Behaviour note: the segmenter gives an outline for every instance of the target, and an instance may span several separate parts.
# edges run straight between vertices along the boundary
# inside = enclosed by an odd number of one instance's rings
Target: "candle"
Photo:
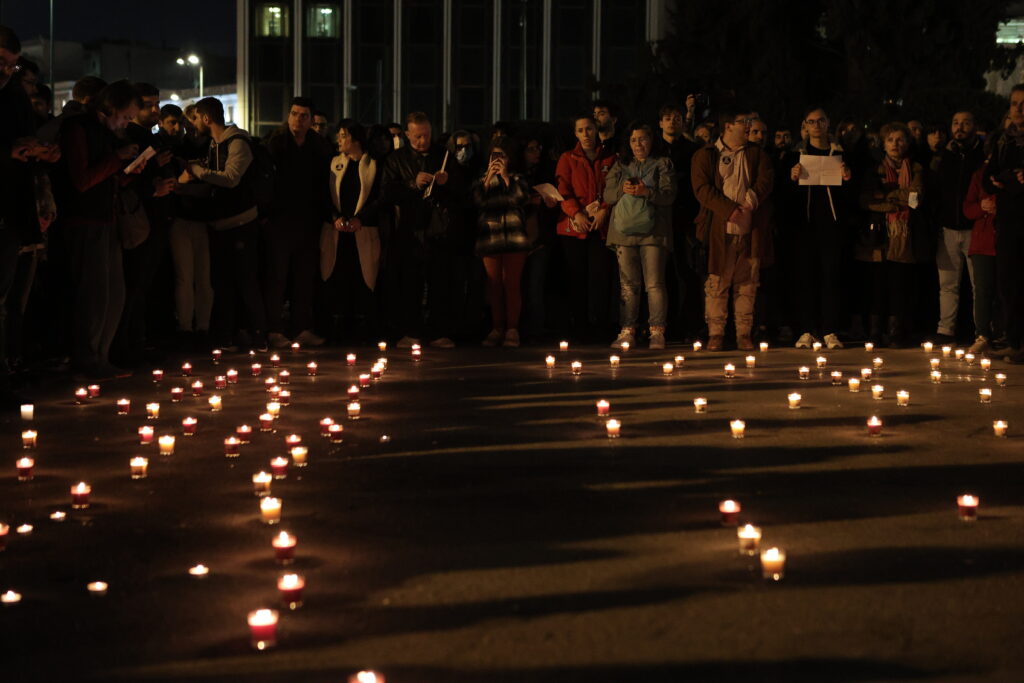
[[[380,353],[384,353],[387,349],[387,345],[386,341],[381,341],[377,344]]]
[[[786,559],[786,554],[784,550],[774,547],[762,551],[760,556],[761,560],[762,575],[765,580],[779,581],[783,578]]]
[[[284,385],[289,384],[290,380],[290,371],[286,370],[281,370],[278,374],[278,380],[279,384]]]
[[[191,385],[191,391],[193,397],[198,397],[202,396],[204,387],[203,382],[199,380],[195,380]]]
[[[152,443],[154,432],[153,427],[147,425],[138,427],[138,432],[140,440],[140,444],[145,445]]]
[[[991,403],[992,395],[992,391],[989,387],[985,387],[978,390],[979,396],[979,401],[984,404]]]
[[[280,523],[282,502],[279,498],[271,497],[265,497],[260,502],[261,520],[264,524],[273,525]]]
[[[559,349],[561,352],[565,352],[569,349],[569,345],[568,341],[561,341],[559,344]]]
[[[872,397],[875,400],[882,400],[884,397],[884,386],[876,384],[871,387]]]
[[[108,588],[108,583],[103,581],[95,581],[87,584],[87,589],[92,596],[97,597],[101,597],[106,595]]]
[[[695,341],[693,344],[693,349],[696,353],[697,352],[701,351],[702,347],[702,343],[699,341]]]
[[[301,575],[295,574],[285,574],[278,579],[278,587],[282,600],[290,609],[294,610],[302,605],[302,591],[305,584],[304,579]]]
[[[126,398],[121,398],[116,402],[117,408],[117,415],[128,415],[130,411],[130,400]]]
[[[997,420],[993,422],[993,429],[995,437],[1006,437],[1008,429],[1008,423],[1003,420]]]
[[[973,522],[977,520],[977,511],[979,503],[979,498],[970,494],[965,494],[957,497],[958,510],[959,520],[966,522]]]
[[[156,402],[152,402],[146,404],[147,415],[148,419],[155,420],[159,418],[160,408],[160,404]]]
[[[197,429],[198,421],[195,417],[185,417],[182,421],[183,434],[186,436],[191,436],[195,435]]]
[[[100,386],[96,384],[87,386],[88,393],[90,398],[100,398]]]
[[[135,480],[145,478],[147,477],[148,463],[148,459],[141,456],[137,456],[130,459],[129,463],[130,467],[130,473],[131,479]]]
[[[822,369],[826,367],[828,362],[826,357],[822,356],[818,356],[816,359],[816,366],[818,369]]]
[[[942,382],[942,372],[937,370],[933,370],[935,371],[931,371],[930,376],[932,383],[938,384]]]
[[[290,453],[293,466],[301,468],[307,465],[308,448],[296,445],[290,449]]]
[[[280,363],[280,356],[274,352],[269,358],[272,368],[278,368]]]
[[[75,403],[78,405],[83,405],[88,399],[88,390],[83,387],[79,388],[75,391]]]
[[[301,444],[302,440],[301,436],[293,433],[286,436],[284,440],[285,440],[286,450]]]
[[[170,435],[161,435],[158,440],[159,451],[160,455],[171,455],[174,453],[175,437]]]
[[[382,675],[372,671],[364,670],[366,671],[360,671],[348,678],[348,683],[385,683],[385,679]]]
[[[422,351],[419,349],[414,349],[411,351],[411,355],[414,362],[419,362],[422,357]]]
[[[873,374],[873,370],[870,368],[862,368],[860,372],[862,381],[868,381],[872,378]]]
[[[287,469],[289,462],[287,458],[281,456],[277,456],[270,461],[271,471],[275,479],[283,479],[287,477]]]
[[[223,402],[220,396],[215,394],[206,400],[210,405],[210,412],[215,413],[219,413]]]
[[[552,355],[548,355],[545,359],[545,365],[549,370],[555,367],[556,362],[556,358]],[[618,356],[613,356],[616,362],[612,365],[616,365],[618,361]]]
[[[226,374],[226,379],[229,384],[237,384],[238,380],[238,374],[237,370],[233,369],[229,369]]]
[[[8,590],[0,595],[0,602],[5,606],[11,606],[15,605],[21,601],[22,595],[12,590]]]
[[[801,406],[802,395],[798,393],[789,393],[787,399],[788,397],[788,405],[791,410],[795,409],[799,409]]]
[[[261,497],[270,495],[270,483],[275,478],[268,472],[260,471],[253,475],[252,476],[252,492]]]
[[[724,377],[729,379],[734,378],[735,374],[735,365],[731,364],[725,364],[723,369]]]
[[[239,447],[242,443],[237,436],[230,436],[224,440],[224,457],[229,458],[238,458]]]
[[[621,350],[624,352],[628,352],[631,346],[629,342],[627,341],[623,341],[620,345]]]
[[[205,565],[201,564],[197,564],[189,568],[188,573],[193,577],[199,579],[205,578],[209,573],[209,568]]]
[[[343,425],[335,423],[328,427],[328,438],[333,443],[343,443],[343,432],[344,428]]]
[[[351,354],[351,353],[346,355],[346,363],[349,367],[355,365],[357,358],[356,354]]]
[[[745,364],[748,369],[752,369],[756,367],[756,357],[752,355],[745,356]]]
[[[964,360],[965,352],[963,349],[956,349],[954,352],[955,359],[958,361],[962,361]]]
[[[750,524],[747,524],[737,529],[737,533],[739,552],[741,555],[754,556],[758,553],[760,541],[762,536],[761,528]]]
[[[66,520],[67,513],[59,510],[52,512],[49,518],[55,522],[62,522]]]
[[[831,372],[831,380],[833,386],[838,386],[842,384],[843,376],[842,371],[835,370]]]
[[[897,405],[900,407],[905,407],[909,406],[910,400],[910,395],[908,391],[903,390],[899,390],[896,395],[897,399]]]
[[[867,422],[867,428],[869,436],[876,437],[881,435],[882,429],[882,421],[876,416],[872,416]]]
[[[347,413],[348,419],[352,420],[356,420],[360,418],[361,407],[359,401],[352,401],[347,404]]]
[[[226,376],[220,375],[214,377],[216,391],[217,390],[223,390],[227,388],[227,380]]]
[[[685,364],[685,359],[683,355],[678,355],[674,357],[674,363],[676,367],[681,367]]]
[[[417,351],[422,350],[422,348],[420,344],[416,343],[410,346],[411,351]],[[381,350],[382,352],[385,350]]]
[[[320,431],[321,435],[327,437],[329,428],[335,421],[330,417],[325,417],[320,420]]]
[[[923,349],[926,354],[930,354],[932,351],[934,346],[932,342],[927,341],[922,344]]]
[[[152,379],[154,383],[160,383],[163,379],[164,375],[164,371],[160,369],[154,369],[152,372]]]
[[[873,368],[877,370],[882,368],[884,364],[884,360],[880,357],[875,357],[872,362]]]
[[[180,387],[172,387],[170,390],[170,396],[172,403],[177,403],[181,401],[183,394],[184,390]]]
[[[609,363],[612,368],[618,368],[620,364],[620,357],[616,355],[610,355],[609,358]]]
[[[186,361],[181,367],[182,376],[190,376],[192,371],[192,364]]]
[[[293,342],[291,345],[291,349],[293,353],[298,353],[301,349],[301,344],[298,342]]]
[[[7,539],[9,534],[9,525],[0,522],[0,551],[5,550],[6,546]]]
[[[873,352],[874,348],[874,344],[871,342],[865,342],[864,347],[865,351],[869,353]]]
[[[221,360],[222,354],[222,349],[213,349],[211,352],[211,356],[212,360],[216,365]]]
[[[745,423],[743,420],[735,419],[730,422],[731,435],[735,439],[743,439],[745,436]]]
[[[315,377],[318,373],[318,366],[316,362],[311,361],[306,367],[307,371],[307,375]]]
[[[990,371],[991,367],[991,359],[987,358],[981,358],[979,362],[981,369],[986,372]]]
[[[580,375],[582,370],[582,363],[579,361],[573,361],[571,364],[571,371],[573,375]]]
[[[768,351],[769,349],[769,343],[765,341],[761,341],[759,345],[760,351],[761,352],[763,353]]]
[[[84,509],[89,507],[90,502],[91,486],[81,481],[80,483],[70,488],[72,499],[72,509]]]
[[[262,365],[258,363],[253,363],[251,366],[251,377],[260,377],[262,373]]]
[[[696,397],[693,401],[695,413],[706,413],[708,408],[708,399],[703,397]]]
[[[277,401],[283,406],[290,405],[290,399],[291,393],[287,390],[281,390],[277,396]]]
[[[974,365],[976,359],[974,354],[970,353],[965,353],[964,360],[968,363],[969,367]]]
[[[266,404],[266,413],[272,416],[275,420],[279,418],[281,405],[278,401],[271,401]]]
[[[801,380],[805,380],[809,379],[810,371],[809,367],[805,366],[801,366],[798,370],[798,375]]]
[[[22,421],[32,421],[34,418],[34,404],[22,404],[20,407],[20,413]]]
[[[282,531],[272,538],[272,546],[275,552],[275,558],[279,564],[291,564],[294,560],[294,553],[297,541],[295,536],[286,531]]]
[[[815,353],[820,352],[820,351],[822,347],[822,343],[816,341],[812,343],[812,349]]]
[[[948,359],[951,355],[952,351],[952,346],[942,346],[941,349],[943,357]]]
[[[23,524],[18,526],[16,530],[19,535],[25,536],[31,534],[34,528],[32,524]]]
[[[719,506],[720,518],[722,526],[735,526],[738,522],[738,517],[741,511],[741,505],[735,500],[728,499],[720,502]]]
[[[668,376],[672,376],[674,371],[675,367],[674,363],[669,362],[665,362],[662,366],[663,375]]]
[[[939,370],[941,363],[941,359],[936,357],[929,359],[929,365],[931,370]]]
[[[358,398],[360,394],[360,388],[356,385],[351,385],[347,390],[347,395],[350,401]]]
[[[251,643],[254,648],[261,651],[276,645],[277,637],[277,626],[279,615],[277,610],[265,609],[250,611],[247,618],[251,637]]]
[[[605,416],[609,415],[610,411],[610,404],[606,399],[601,399],[596,402],[597,414],[599,416]]]
[[[33,477],[34,459],[29,457],[22,457],[16,461],[16,466],[19,481],[30,481]]]
[[[610,419],[606,421],[606,427],[607,435],[609,439],[619,438],[621,434],[621,422],[616,419]]]
[[[1001,373],[997,373],[995,376],[996,382],[999,386],[1006,386],[1007,378],[1005,374]]]
[[[35,449],[37,445],[37,439],[38,433],[34,430],[24,430],[22,434],[23,449]]]
[[[368,388],[371,384],[371,374],[359,374],[358,378],[359,386],[362,388]]]

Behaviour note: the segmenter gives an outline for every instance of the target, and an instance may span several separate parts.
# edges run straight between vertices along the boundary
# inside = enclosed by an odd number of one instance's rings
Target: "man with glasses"
[[[733,298],[737,350],[753,350],[752,331],[755,301],[761,259],[770,236],[765,229],[766,214],[761,210],[772,190],[773,172],[769,158],[760,147],[749,144],[747,139],[752,121],[750,114],[733,108],[727,108],[720,113],[721,137],[716,142],[697,151],[693,158],[691,171],[693,191],[701,207],[696,222],[696,236],[706,247],[708,256],[705,286],[705,315],[709,330],[708,351],[723,350],[730,292]]]

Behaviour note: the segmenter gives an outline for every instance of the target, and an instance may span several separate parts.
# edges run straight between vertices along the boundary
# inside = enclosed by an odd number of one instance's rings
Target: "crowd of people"
[[[707,350],[751,349],[757,340],[834,349],[857,339],[898,347],[924,340],[971,343],[974,354],[1004,352],[1007,361],[1024,363],[1021,269],[1013,266],[1024,244],[1024,85],[1013,88],[1007,118],[986,135],[970,111],[957,111],[948,125],[893,121],[874,131],[855,119],[833,123],[824,107],[809,107],[797,126],[770,128],[755,110],[729,105],[699,112],[696,97],[662,107],[656,121],[625,124],[615,104],[597,100],[573,118],[562,141],[556,124],[496,123],[487,131],[436,132],[427,113],[412,112],[400,123],[331,122],[305,96],[292,99],[281,129],[261,140],[227,121],[221,101],[209,96],[185,108],[160,104],[160,90],[151,84],[81,78],[58,116],[50,115],[51,97],[11,29],[0,26],[0,139],[3,173],[0,210],[0,374],[5,406],[19,402],[11,380],[45,363],[93,378],[120,376],[170,350],[245,350],[392,340],[401,348],[420,343],[444,349],[466,344],[507,347],[564,336],[586,343],[664,345],[705,338]],[[960,305],[965,269],[974,300]]]

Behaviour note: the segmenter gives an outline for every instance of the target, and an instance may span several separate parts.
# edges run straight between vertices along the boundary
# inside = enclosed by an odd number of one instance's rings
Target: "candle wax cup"
[[[785,552],[777,548],[771,548],[761,552],[761,562],[763,578],[774,581],[778,581],[782,579],[784,575],[784,569],[786,560],[786,556]]]
[[[972,522],[977,520],[977,513],[979,502],[977,497],[970,495],[963,495],[958,497],[957,501],[958,507],[958,514],[961,521]]]
[[[248,620],[250,631],[252,646],[260,651],[276,645],[278,614],[277,610],[261,609],[249,613]]]
[[[289,606],[290,609],[295,609],[302,605],[302,593],[305,585],[303,577],[294,574],[282,576],[278,582],[278,586],[282,601]]]
[[[724,500],[719,505],[720,519],[722,526],[735,526],[738,522],[739,515],[741,511],[741,505],[733,500]]]
[[[762,534],[760,527],[753,526],[748,524],[737,529],[738,548],[741,555],[753,556],[757,554]]]

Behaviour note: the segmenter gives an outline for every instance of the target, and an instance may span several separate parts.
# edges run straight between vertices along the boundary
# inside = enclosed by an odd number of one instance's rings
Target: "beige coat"
[[[380,264],[381,244],[379,227],[364,225],[354,234],[359,257],[360,266],[364,281],[370,290],[374,291]],[[338,232],[331,223],[323,223],[320,242],[320,263],[322,280],[326,281],[331,275],[335,266],[339,237]],[[377,184],[378,164],[369,154],[364,153],[358,163],[358,170],[361,186],[355,212],[357,216],[369,199]],[[330,172],[331,195],[335,211],[340,211],[339,197],[342,178],[352,164],[352,159],[343,153],[332,158]]]

